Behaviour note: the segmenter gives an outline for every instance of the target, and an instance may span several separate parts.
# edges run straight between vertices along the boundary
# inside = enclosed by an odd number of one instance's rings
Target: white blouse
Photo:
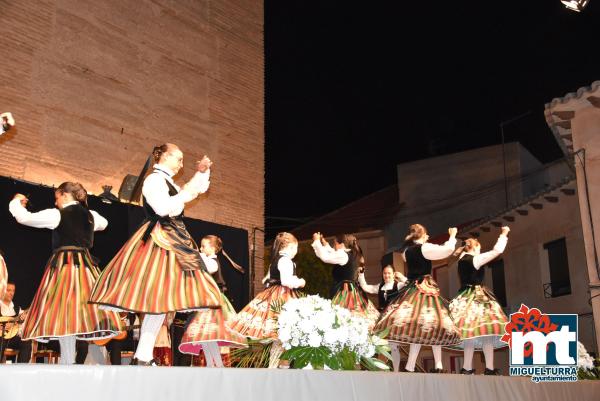
[[[451,238],[442,245],[434,244],[426,242],[422,244],[421,251],[425,259],[432,260],[439,260],[444,259],[448,257],[454,252],[457,240],[455,238]],[[404,261],[406,262],[405,251],[402,255]],[[414,242],[418,244],[420,242],[416,241]]]
[[[348,253],[351,251],[347,249],[340,249],[334,250],[329,244],[323,245],[320,240],[316,240],[311,244],[314,250],[317,257],[325,263],[341,265],[342,266],[348,263],[349,258]]]
[[[10,212],[20,224],[36,228],[40,228],[55,229],[60,224],[61,218],[60,211],[56,208],[52,208],[33,213],[28,211],[21,203],[19,199],[13,199],[9,204],[9,210]],[[107,227],[108,221],[98,213],[96,211],[90,210],[94,220],[94,231],[102,231]],[[63,205],[63,208],[78,203],[76,200]]]
[[[492,250],[478,255],[474,255],[469,252],[464,252],[461,254],[459,259],[463,257],[465,254],[469,254],[473,255],[473,265],[477,270],[491,261],[500,255],[504,251],[507,244],[508,237],[501,234],[498,238],[496,243]]]
[[[216,259],[217,257],[216,255],[210,256],[210,257],[201,252],[200,255],[202,258],[206,266],[209,273],[213,274],[218,271],[219,267],[218,263]]]
[[[172,179],[173,173],[163,166],[156,164],[154,166],[155,171],[148,175],[144,181],[142,189],[143,195],[156,214],[163,217],[168,216],[174,217],[179,215],[183,212],[184,204],[189,202],[196,198],[198,195],[207,191],[210,184],[210,169],[203,173],[197,171],[189,182],[185,184],[181,190]],[[173,196],[169,196],[169,188],[165,179],[180,192]]]
[[[292,289],[301,287],[304,281],[303,279],[297,277],[294,273],[294,264],[292,260],[285,252],[286,251],[282,251],[278,254],[282,255],[278,261],[278,265],[277,267],[280,273],[280,277],[281,285]]]

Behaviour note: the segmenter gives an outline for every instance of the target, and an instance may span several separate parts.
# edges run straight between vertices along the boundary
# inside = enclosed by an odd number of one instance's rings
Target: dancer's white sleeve
[[[480,267],[485,265],[500,255],[504,250],[507,244],[508,239],[506,235],[500,235],[493,249],[490,251],[474,256],[473,260],[473,264],[476,269],[479,269]]]
[[[422,253],[425,258],[429,260],[437,260],[444,259],[451,255],[454,252],[456,243],[456,238],[451,238],[442,245],[434,244],[428,242],[423,244],[421,248]]]
[[[59,225],[61,218],[60,212],[57,208],[47,209],[33,213],[28,211],[21,203],[19,199],[13,199],[9,204],[9,210],[10,212],[20,224],[36,228],[43,228],[54,229]]]
[[[314,250],[317,257],[323,261],[324,263],[341,265],[342,266],[348,263],[349,258],[347,253],[344,249],[334,250],[329,244],[323,245],[319,240],[315,240],[312,244]]]

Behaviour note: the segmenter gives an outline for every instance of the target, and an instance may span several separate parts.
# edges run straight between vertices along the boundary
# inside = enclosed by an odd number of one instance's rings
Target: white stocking
[[[204,352],[205,358],[207,361],[207,367],[224,367],[222,360],[218,343],[214,342],[203,342],[201,344]],[[211,361],[209,365],[209,360]]]
[[[464,356],[463,369],[468,370],[472,370],[474,350],[475,348],[475,344],[474,340],[470,339],[466,339],[468,340],[464,340]]]
[[[440,345],[434,345],[433,347],[432,345],[432,350],[434,358],[435,365],[435,369],[443,369],[442,356],[442,350]]]
[[[165,314],[153,315],[146,314],[144,317],[140,330],[140,336],[138,345],[136,351],[135,356],[139,361],[148,362],[153,359],[153,351],[157,336],[165,318]]]
[[[410,344],[410,348],[407,362],[405,368],[405,369],[409,371],[414,372],[415,366],[421,346],[421,344]]]
[[[390,342],[393,370],[395,372],[399,371],[399,367],[401,359],[400,351],[399,349],[400,345],[398,343],[394,343]]]
[[[493,346],[495,341],[495,336],[489,336],[482,339],[483,345],[483,351],[485,359],[486,368],[492,370],[494,369],[494,350]]]
[[[67,336],[65,337],[61,337],[58,339],[60,346],[60,364],[68,365],[75,364],[76,350],[76,336]]]

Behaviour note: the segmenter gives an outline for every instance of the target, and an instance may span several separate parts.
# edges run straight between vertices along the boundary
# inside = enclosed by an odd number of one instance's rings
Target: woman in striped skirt
[[[469,375],[475,373],[472,364],[474,349],[482,349],[484,354],[486,366],[484,374],[489,375],[498,375],[498,370],[494,368],[494,348],[499,348],[508,345],[498,340],[504,332],[504,328],[508,320],[492,291],[482,284],[485,276],[485,265],[500,255],[506,247],[509,227],[503,227],[500,235],[493,249],[484,253],[480,253],[481,247],[477,239],[470,238],[465,241],[464,245],[456,250],[455,254],[458,258],[458,271],[461,287],[457,295],[450,303],[450,313],[463,338],[464,356],[464,363],[460,373]]]
[[[221,308],[221,299],[219,289],[203,264],[199,249],[185,227],[183,220],[184,205],[208,190],[211,161],[205,156],[197,165],[197,170],[193,178],[180,189],[172,179],[183,166],[183,154],[175,144],[165,144],[155,148],[147,166],[154,162],[153,171],[143,181],[142,192],[146,221],[125,244],[103,271],[94,288],[90,301],[105,308],[146,314],[142,323],[138,346],[132,364],[154,365],[152,350],[157,336],[167,312],[190,311],[206,308]]]
[[[397,299],[392,302],[384,312],[381,319],[374,328],[375,333],[389,328],[388,341],[411,344],[408,359],[405,367],[406,371],[413,372],[420,349],[422,345],[431,345],[435,363],[435,368],[430,372],[441,373],[443,368],[442,363],[441,346],[448,346],[455,345],[461,342],[460,334],[449,315],[447,307],[447,301],[441,297],[439,287],[431,276],[432,266],[432,260],[438,260],[445,259],[453,253],[456,242],[457,229],[451,227],[448,231],[450,236],[447,242],[442,245],[427,243],[429,237],[425,228],[419,224],[412,224],[403,246],[402,256],[406,263],[407,279],[406,285],[401,291]]]
[[[317,257],[326,263],[335,265],[332,272],[334,282],[330,294],[332,298],[332,303],[349,309],[352,313],[367,318],[370,322],[370,328],[378,321],[380,313],[363,291],[357,281],[357,275],[360,267],[364,272],[364,258],[355,236],[350,234],[337,235],[334,239],[334,248],[332,248],[321,233],[314,233],[312,246]]]
[[[217,253],[222,250],[222,240],[216,235],[206,235],[201,241],[201,255],[207,267],[208,272],[212,274],[221,291],[222,309],[208,309],[195,312],[192,320],[188,323],[179,348],[179,352],[196,355],[203,351],[207,367],[224,367],[219,347],[243,347],[247,344],[245,337],[230,328],[225,323],[235,317],[236,313],[232,305],[224,294],[226,290],[225,283],[219,268]]]
[[[100,273],[92,260],[89,250],[93,245],[94,231],[104,230],[108,224],[107,220],[94,211],[87,210],[87,193],[80,183],[64,182],[56,189],[55,194],[57,208],[43,210],[36,213],[30,213],[25,207],[28,201],[25,196],[18,193],[9,205],[9,210],[19,223],[32,227],[52,229],[53,253],[47,264],[41,283],[35,295],[24,323],[22,336],[24,340],[34,339],[42,340],[59,339],[62,364],[75,364],[76,339],[89,340],[111,337],[117,334],[121,328],[120,320],[116,313],[98,310],[97,306],[87,304],[92,288]]]
[[[306,283],[304,279],[297,277],[295,272],[296,266],[293,260],[298,250],[298,241],[292,234],[285,232],[277,234],[272,248],[271,261],[268,274],[263,281],[268,287],[261,292],[233,318],[227,322],[230,328],[246,337],[254,339],[274,339],[272,347],[269,367],[278,367],[279,357],[283,351],[277,336],[277,318],[280,310],[284,303],[290,299],[302,296],[298,289],[304,287]]]

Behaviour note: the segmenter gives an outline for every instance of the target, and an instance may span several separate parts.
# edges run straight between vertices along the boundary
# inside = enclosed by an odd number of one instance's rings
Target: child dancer
[[[378,295],[379,307],[379,311],[383,312],[388,305],[398,296],[401,290],[405,285],[407,278],[400,272],[395,272],[393,266],[387,265],[382,270],[382,275],[383,281],[376,285],[367,284],[364,275],[364,267],[359,268],[358,281],[361,287],[366,293]],[[400,352],[398,343],[390,342],[393,367],[393,371],[398,371],[400,363]]]
[[[197,311],[187,326],[179,347],[180,352],[198,355],[203,350],[207,367],[224,367],[219,347],[244,347],[246,343],[245,337],[235,331],[224,323],[235,317],[236,312],[224,293],[226,285],[221,273],[217,255],[222,249],[222,240],[216,235],[207,235],[201,239],[201,254],[208,271],[218,284],[221,291],[222,302],[222,309],[212,309]]]
[[[494,368],[494,348],[507,346],[498,340],[504,331],[504,327],[508,320],[492,291],[482,284],[484,279],[486,264],[500,255],[506,247],[509,227],[505,226],[501,228],[501,233],[493,249],[481,254],[481,247],[477,239],[470,238],[465,241],[464,245],[455,251],[455,256],[459,257],[458,266],[458,271],[461,287],[457,295],[450,303],[450,313],[463,338],[464,356],[464,363],[460,373],[469,375],[475,373],[472,364],[474,349],[482,349],[484,354],[486,366],[484,375],[498,375],[498,370]]]
[[[359,267],[364,265],[364,259],[356,237],[350,234],[337,235],[334,240],[334,248],[331,247],[320,233],[314,233],[312,246],[317,257],[326,263],[335,265],[333,269],[333,277],[334,283],[330,293],[332,297],[332,303],[349,309],[351,312],[366,318],[371,322],[371,327],[374,325],[379,317],[379,313],[371,301],[361,291],[356,279]]]
[[[60,340],[61,364],[74,364],[76,353],[76,339],[90,340],[114,336],[121,331],[120,319],[116,313],[98,310],[96,306],[87,303],[91,290],[100,273],[99,269],[94,265],[89,250],[93,245],[94,231],[104,230],[108,224],[107,220],[87,207],[87,192],[80,183],[64,182],[55,190],[56,208],[43,210],[32,214],[25,207],[29,199],[18,193],[9,204],[9,210],[19,223],[32,227],[52,229],[53,253],[48,262],[39,287],[35,295],[24,323],[23,339]]]
[[[263,339],[270,338],[274,340],[271,350],[270,367],[277,367],[282,349],[277,337],[276,319],[279,311],[273,310],[272,306],[282,305],[291,298],[297,298],[301,296],[297,289],[305,286],[305,280],[295,275],[295,264],[292,260],[298,252],[298,241],[291,233],[283,232],[276,236],[272,250],[271,262],[266,282],[268,287],[259,294],[247,305],[228,323],[231,328],[246,337],[254,339]]]
[[[438,260],[446,258],[453,253],[456,242],[457,228],[449,228],[449,240],[443,245],[432,244],[427,242],[429,237],[425,228],[419,224],[414,224],[409,227],[409,232],[405,239],[402,255],[406,263],[408,281],[397,299],[390,304],[375,327],[374,331],[380,331],[389,328],[388,340],[392,342],[406,343],[411,344],[407,363],[404,369],[413,373],[421,345],[431,345],[434,357],[435,366],[431,373],[442,373],[441,345],[455,345],[460,343],[460,334],[449,315],[445,300],[440,295],[438,286],[431,276],[432,266],[432,260]]]

